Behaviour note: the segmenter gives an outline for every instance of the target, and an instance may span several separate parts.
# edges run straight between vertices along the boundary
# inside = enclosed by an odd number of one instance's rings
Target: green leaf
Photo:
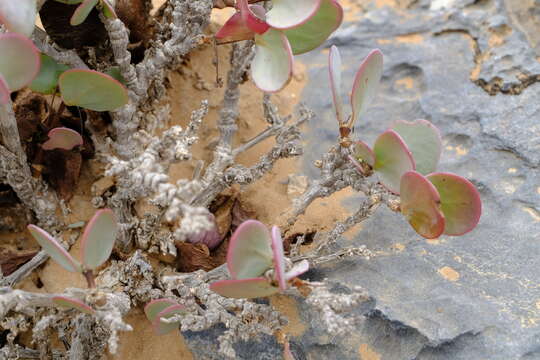
[[[104,263],[109,257],[113,248],[116,237],[117,225],[113,212],[109,209],[103,209],[97,211],[87,225],[83,234],[81,243],[83,264],[86,269],[95,269]]]
[[[415,164],[411,154],[407,147],[399,135],[392,130],[388,130],[377,138],[374,146],[375,162],[373,169],[377,172],[381,183],[387,188],[394,193],[399,194],[401,176],[407,172],[415,169]]]
[[[300,25],[304,23],[314,16],[321,4],[321,0],[272,0],[272,9],[268,11],[266,15],[266,21],[271,27],[282,30],[292,28]]]
[[[98,3],[99,0],[84,0],[77,8],[73,14],[70,20],[70,25],[75,26],[82,24],[86,19],[92,10]]]
[[[117,18],[117,15],[114,8],[114,0],[113,1],[105,0],[101,0],[102,11],[106,18],[115,19]]]
[[[342,76],[341,69],[342,65],[341,58],[338,48],[334,45],[330,48],[329,57],[329,72],[330,82],[333,99],[334,108],[338,122],[341,125],[345,123],[345,118],[343,108],[343,101],[341,95],[341,90]]]
[[[41,145],[44,150],[62,149],[67,150],[71,150],[75,147],[83,144],[83,140],[81,135],[77,132],[71,129],[63,127],[51,129],[48,134],[49,139]]]
[[[445,218],[440,208],[440,197],[438,191],[432,183],[419,173],[415,171],[411,171],[404,174],[401,179],[400,190],[401,212],[417,233],[427,239],[433,239],[438,237],[443,233],[445,226]]]
[[[0,34],[0,73],[3,77],[10,91],[16,91],[30,84],[39,71],[40,65],[40,59],[38,50],[30,40],[22,35],[15,33],[9,33],[5,34]]]
[[[186,314],[187,312],[185,306],[178,304],[169,307],[160,312],[156,317],[152,324],[155,332],[158,335],[164,335],[171,332],[179,329],[179,322],[166,323],[161,321],[164,317],[165,319],[173,316],[179,314]]]
[[[298,26],[284,31],[291,45],[293,54],[298,55],[312,50],[323,44],[334,31],[341,25],[343,18],[343,10],[340,4],[334,0],[322,0],[320,7],[313,17],[309,18],[306,22]]]
[[[147,318],[150,322],[154,322],[158,314],[164,310],[174,305],[178,305],[178,303],[173,300],[163,298],[157,299],[151,301],[145,306],[144,311]]]
[[[59,86],[62,97],[66,105],[75,106],[79,106],[96,111],[111,111],[119,108],[127,104],[128,100],[127,90],[120,82],[105,74],[91,70],[74,69],[64,72],[59,79]]]
[[[112,66],[105,71],[105,74],[110,76],[111,77],[124,85],[125,85],[125,80],[122,76],[120,70],[118,66]]]
[[[446,225],[444,230],[444,234],[454,236],[462,235],[472,230],[478,224],[482,210],[482,206],[480,196],[474,185],[466,179],[455,174],[438,172],[428,175],[427,177],[437,189],[440,195],[441,203],[441,209],[444,214],[446,221]]]
[[[53,296],[52,299],[53,303],[61,307],[78,310],[84,313],[91,315],[95,314],[95,310],[83,302],[77,299],[70,298],[62,296]]]
[[[216,281],[210,285],[210,289],[222,296],[232,298],[256,298],[269,296],[279,292],[279,288],[271,285],[266,278],[259,277],[255,278],[236,280],[237,279]]]
[[[254,220],[247,220],[238,227],[232,236],[229,245],[227,256],[227,264],[230,274],[233,279],[242,279],[255,277],[259,276],[272,267],[273,261],[273,253],[271,247],[271,239],[270,234],[265,225],[258,221]]]
[[[54,59],[44,54],[40,54],[41,61],[41,65],[40,70],[36,78],[32,82],[29,86],[32,91],[38,92],[44,94],[54,94],[56,91],[59,76],[65,71],[69,69],[69,67],[65,65],[57,63]]]
[[[34,238],[39,244],[46,253],[55,261],[64,268],[69,271],[74,272],[82,272],[82,268],[79,262],[72,257],[53,237],[44,230],[34,225],[28,225],[28,229],[31,234]]]
[[[439,161],[442,149],[441,135],[438,129],[427,120],[417,120],[413,122],[403,121],[396,121],[391,128],[399,134],[402,138],[411,152],[416,164],[416,170],[421,174],[426,175],[435,171]]]
[[[29,38],[33,32],[35,24],[37,12],[37,7],[36,0],[2,0],[0,3],[0,23],[3,23],[9,31],[19,33]]]
[[[270,29],[262,35],[255,34],[256,54],[251,65],[251,72],[253,80],[256,86],[263,91],[268,92],[277,92],[284,88],[289,82],[292,77],[293,65],[293,59],[291,50],[288,41],[281,31]]]
[[[355,76],[350,100],[352,108],[352,116],[351,123],[354,124],[362,112],[364,112],[377,93],[383,69],[383,56],[380,50],[375,49],[368,54],[360,66]]]
[[[361,141],[355,141],[353,144],[353,152],[354,156],[357,160],[361,160],[366,162],[369,166],[373,167],[375,163],[375,156],[372,150],[368,145]]]

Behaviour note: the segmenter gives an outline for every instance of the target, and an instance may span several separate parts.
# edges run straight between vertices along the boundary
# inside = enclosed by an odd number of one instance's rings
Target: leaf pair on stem
[[[441,136],[439,130],[426,120],[406,121],[397,121],[376,139],[373,150],[362,141],[351,142],[348,136],[351,132],[356,120],[374,98],[382,75],[383,63],[382,53],[378,50],[371,51],[361,65],[354,79],[350,101],[352,109],[351,115],[346,122],[340,90],[341,84],[341,59],[337,47],[332,46],[329,57],[329,72],[336,116],[340,127],[341,145],[345,147],[352,146],[353,159],[363,162],[376,172],[382,185],[392,192],[401,196],[401,211],[416,232],[426,238],[435,238],[443,234],[454,236],[462,235],[472,230],[478,224],[481,214],[481,202],[479,194],[474,185],[465,178],[450,173],[436,172],[442,150]]]

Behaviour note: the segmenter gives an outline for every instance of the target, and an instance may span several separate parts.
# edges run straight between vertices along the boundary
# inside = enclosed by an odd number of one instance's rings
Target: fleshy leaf
[[[184,314],[187,312],[184,305],[176,304],[165,309],[158,314],[152,324],[155,332],[158,335],[164,335],[171,332],[179,329],[179,322],[166,323],[161,321],[161,319],[166,318],[172,317],[174,315],[180,314]]]
[[[415,171],[411,171],[404,174],[401,180],[400,189],[401,211],[414,230],[420,235],[428,239],[433,239],[438,237],[443,233],[445,226],[445,219],[440,207],[440,197],[438,192],[434,185],[422,175]]]
[[[80,311],[87,314],[91,315],[95,314],[95,310],[88,305],[81,301],[77,299],[70,298],[62,296],[54,296],[52,299],[53,303],[61,307],[79,310]]]
[[[275,276],[281,291],[285,291],[287,289],[287,285],[285,279],[285,259],[284,254],[283,243],[280,231],[277,226],[273,226],[271,232],[272,243],[271,246],[273,251],[274,271]]]
[[[340,4],[334,0],[322,0],[321,5],[313,17],[309,18],[308,21],[301,25],[284,31],[291,45],[292,50],[294,55],[302,54],[312,50],[323,44],[334,31],[341,25],[343,18],[343,10]]]
[[[71,129],[63,127],[51,129],[48,134],[49,139],[41,145],[44,150],[62,149],[67,150],[72,150],[76,146],[83,145],[83,139],[79,133]]]
[[[318,10],[321,4],[321,0],[272,0],[272,8],[266,15],[266,21],[271,27],[282,30],[287,29],[301,25],[310,19]]]
[[[444,214],[446,222],[444,234],[448,235],[457,236],[462,235],[472,230],[478,224],[482,210],[482,206],[479,193],[475,186],[468,180],[455,174],[438,172],[427,176],[428,180],[432,182],[439,192],[441,201],[441,209]]]
[[[237,280],[223,280],[215,282],[210,285],[210,289],[222,296],[232,298],[251,298],[266,297],[279,292],[279,288],[271,285],[265,277],[258,277],[257,278],[253,278]]]
[[[95,269],[104,263],[109,257],[112,251],[116,237],[117,225],[113,212],[109,209],[101,209],[96,212],[87,225],[83,234],[81,242],[82,254],[82,261],[86,269]]]
[[[117,18],[116,11],[115,13],[114,6],[114,0],[110,1],[111,0],[101,0],[103,14],[108,18]]]
[[[285,340],[284,347],[284,352],[283,356],[284,360],[296,360],[292,353],[290,349],[290,345],[288,340]]]
[[[73,5],[78,4],[84,1],[82,0],[56,0],[54,1],[59,2],[61,3]]]
[[[0,23],[3,23],[9,31],[19,33],[29,38],[33,32],[36,20],[37,8],[36,0],[2,0],[0,3]]]
[[[376,95],[382,74],[383,68],[383,56],[380,50],[376,49],[369,53],[360,66],[356,74],[352,89],[350,101],[352,108],[352,115],[351,122],[353,125],[360,115],[367,107]]]
[[[242,17],[244,22],[249,29],[258,34],[263,34],[269,29],[269,25],[265,22],[265,16],[266,10],[262,7],[253,7],[248,4],[248,0],[238,0],[237,5]]]
[[[440,158],[442,147],[441,136],[439,130],[433,125],[429,121],[420,119],[413,122],[403,121],[396,121],[391,128],[399,134],[405,142],[411,152],[416,164],[416,170],[421,174],[426,175],[435,171],[437,167]]]
[[[292,76],[293,66],[293,57],[290,46],[284,34],[276,29],[270,29],[262,35],[255,35],[256,53],[251,65],[251,72],[253,80],[256,86],[263,91],[268,92],[277,92],[284,88],[289,82]]]
[[[271,241],[269,232],[265,225],[258,221],[254,220],[249,220],[242,223],[236,230],[232,236],[229,245],[227,256],[227,264],[230,274],[233,279],[242,279],[255,277],[259,276],[272,267],[273,259],[273,255],[271,247]]]
[[[342,76],[341,69],[342,65],[340,53],[337,47],[333,45],[330,50],[329,55],[329,71],[331,90],[332,91],[334,108],[336,115],[336,119],[338,120],[339,124],[343,124],[344,122],[343,101],[341,95],[341,84]]]
[[[59,85],[62,97],[66,105],[75,106],[79,106],[96,111],[111,111],[121,107],[128,102],[128,97],[126,88],[119,82],[108,75],[92,70],[75,69],[64,72],[59,79]]]
[[[80,263],[71,256],[53,237],[44,230],[34,225],[28,225],[28,229],[31,234],[36,240],[46,253],[55,261],[64,268],[69,271],[74,272],[83,272]]]
[[[38,50],[30,40],[22,35],[15,33],[10,33],[6,34],[0,34],[0,73],[3,77],[10,91],[16,91],[30,84],[38,73],[40,66],[40,59]]]
[[[373,167],[375,163],[375,156],[372,149],[366,144],[364,142],[360,141],[355,141],[354,144],[354,150],[353,154],[356,159],[365,161],[369,166]]]
[[[147,318],[150,322],[154,322],[158,314],[164,310],[178,303],[173,300],[163,298],[161,299],[156,299],[151,301],[145,306],[144,311]]]
[[[40,70],[36,78],[32,82],[29,86],[32,91],[39,92],[45,94],[54,94],[56,91],[59,76],[65,71],[69,69],[69,67],[65,65],[57,63],[54,59],[42,53],[40,56],[41,61],[41,65]]]
[[[1,73],[0,75],[0,105],[5,105],[9,103],[10,99],[10,91],[7,84],[4,79]]]
[[[377,173],[382,184],[392,192],[399,194],[401,176],[407,172],[415,169],[415,164],[411,154],[401,137],[394,130],[388,130],[377,138],[374,146],[375,160],[374,169]]]
[[[307,260],[303,260],[298,263],[294,264],[292,268],[285,274],[285,279],[287,282],[294,278],[299,276],[301,275],[309,270],[309,263]]]
[[[254,35],[253,31],[247,27],[240,12],[235,12],[227,21],[215,35],[218,43],[221,44],[238,41],[252,39]]]
[[[86,19],[92,10],[98,3],[99,0],[84,0],[77,8],[73,14],[70,20],[70,25],[75,26],[82,24]]]

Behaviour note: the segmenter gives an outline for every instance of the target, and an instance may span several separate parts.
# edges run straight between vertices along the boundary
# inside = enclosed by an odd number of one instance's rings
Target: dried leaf
[[[44,171],[47,176],[48,180],[61,198],[67,201],[71,199],[75,190],[80,174],[82,162],[82,157],[80,153],[59,149],[46,152],[45,161],[45,169]]]
[[[7,249],[2,249],[0,252],[0,268],[4,276],[8,276],[19,268],[19,267],[27,262],[34,257],[37,253],[37,251],[29,250],[19,251],[15,251]]]

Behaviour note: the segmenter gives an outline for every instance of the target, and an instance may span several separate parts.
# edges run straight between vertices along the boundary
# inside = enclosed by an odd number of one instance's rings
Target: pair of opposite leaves
[[[391,191],[401,196],[401,211],[418,234],[427,238],[435,238],[443,234],[458,236],[470,231],[478,224],[481,213],[481,202],[478,192],[472,183],[456,174],[435,172],[441,155],[441,137],[438,129],[426,120],[418,120],[414,122],[397,121],[386,131],[378,137],[372,149],[361,141],[354,142],[354,154],[357,159],[364,161],[376,171],[382,184]],[[345,121],[341,91],[341,59],[337,47],[332,46],[329,56],[329,72],[335,112],[340,128],[351,130],[356,120],[375,96],[382,75],[383,57],[379,49],[371,51],[361,65],[354,79],[350,101],[352,109],[352,114],[349,120]]]
[[[70,255],[54,237],[44,230],[34,225],[28,225],[28,230],[42,248],[51,258],[68,271],[83,273],[87,271],[91,271],[102,265],[109,257],[112,251],[116,237],[117,225],[113,212],[109,209],[103,209],[97,211],[88,223],[83,233],[81,240],[81,252],[82,264]],[[86,313],[94,313],[93,309],[77,299],[73,299],[61,296],[53,297],[53,302],[61,306],[75,308]]]
[[[210,289],[222,296],[233,298],[250,298],[265,297],[287,289],[289,281],[309,270],[309,264],[306,259],[294,265],[290,270],[286,272],[286,265],[281,235],[278,227],[274,225],[270,233],[265,225],[255,220],[247,220],[238,227],[232,236],[229,244],[227,256],[227,267],[232,279],[218,281],[211,284]],[[160,335],[176,330],[179,325],[179,321],[161,321],[174,316],[185,314],[187,310],[184,306],[169,299],[156,299],[147,304],[144,310],[147,317],[152,324],[155,332]],[[269,270],[273,270],[273,277],[269,278],[265,275]]]
[[[23,35],[16,33],[0,34],[0,87],[0,105],[7,105],[10,100],[10,93],[29,85],[32,90],[47,94],[54,94],[58,88],[65,104],[71,106],[78,106],[97,111],[109,111],[114,110],[124,105],[128,102],[127,90],[120,82],[111,76],[96,71],[83,69],[69,69],[64,65],[59,64],[49,57],[40,53],[32,42]]]
[[[273,7],[267,12],[261,5],[249,5],[247,0],[237,0],[238,10],[224,25],[216,35],[217,43],[223,43],[251,39],[255,39],[256,53],[251,65],[252,78],[256,86],[266,92],[276,92],[285,87],[292,77],[293,69],[293,56],[313,50],[324,42],[341,24],[343,17],[343,9],[336,0],[272,0]]]

